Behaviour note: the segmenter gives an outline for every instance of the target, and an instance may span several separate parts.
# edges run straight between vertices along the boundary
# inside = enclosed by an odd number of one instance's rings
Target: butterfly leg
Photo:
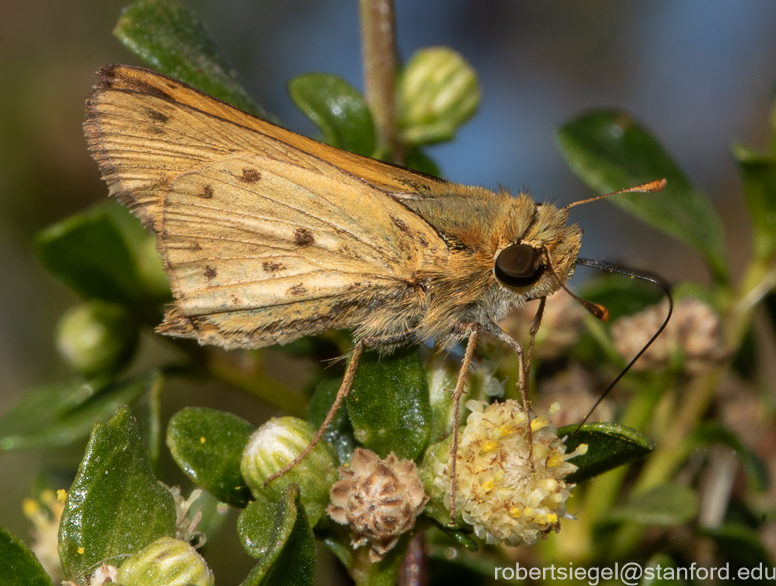
[[[455,525],[455,503],[456,481],[456,472],[458,441],[458,425],[460,410],[460,399],[464,391],[464,387],[469,368],[470,367],[478,336],[483,327],[477,323],[473,323],[462,326],[470,331],[464,356],[458,376],[456,387],[454,391],[452,399],[454,403],[453,432],[453,439],[449,457],[450,465],[450,509],[451,513],[450,524],[451,526]]]
[[[329,410],[324,421],[313,439],[292,462],[270,476],[264,482],[264,487],[290,470],[306,457],[322,439],[328,427],[332,422],[342,403],[350,392],[361,355],[365,347],[400,344],[413,336],[411,331],[393,336],[390,336],[360,339],[356,344],[339,390],[334,402]]]
[[[518,355],[519,363],[518,385],[521,395],[523,412],[526,419],[526,439],[529,452],[528,456],[531,473],[535,470],[532,451],[533,441],[531,423],[531,405],[528,390],[530,371],[530,362],[536,335],[541,324],[544,311],[546,298],[541,298],[539,307],[529,330],[529,338],[528,351],[526,352],[520,344],[494,323],[488,323],[484,324],[485,331],[494,336],[507,345]]]

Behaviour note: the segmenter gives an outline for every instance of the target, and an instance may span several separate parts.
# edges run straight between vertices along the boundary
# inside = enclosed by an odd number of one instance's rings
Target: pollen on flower
[[[547,416],[541,416],[532,420],[533,444],[530,450],[527,441],[527,426],[520,405],[515,401],[510,401],[489,404],[478,401],[469,401],[466,406],[471,412],[461,436],[457,454],[457,470],[455,503],[465,522],[473,526],[476,535],[490,544],[531,545],[548,532],[560,529],[560,518],[567,518],[565,504],[573,485],[562,480],[577,469],[568,459],[585,451],[578,448],[573,454],[565,455],[565,446]],[[449,502],[450,495],[448,462],[436,462],[434,488],[444,492],[444,502]],[[535,470],[531,472],[531,453]]]

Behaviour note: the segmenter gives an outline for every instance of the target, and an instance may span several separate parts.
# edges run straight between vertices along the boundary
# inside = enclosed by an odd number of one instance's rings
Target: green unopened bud
[[[157,540],[136,554],[128,558],[121,566],[118,573],[118,583],[124,586],[146,586],[150,585],[159,586],[214,586],[214,577],[204,560],[191,545],[183,541],[170,537],[165,537]]]
[[[470,65],[457,53],[446,47],[434,47],[416,51],[399,77],[397,89],[398,122],[400,130],[400,139],[407,144],[428,144],[452,139],[455,130],[472,116],[479,105],[481,94],[476,73]]]
[[[138,328],[134,316],[122,305],[97,301],[91,301],[72,308],[65,312],[58,325],[56,337],[56,346],[62,356],[74,370],[87,377],[105,373],[112,374],[119,371],[131,358],[137,344]]]
[[[264,486],[265,480],[292,462],[312,442],[316,431],[310,423],[295,417],[272,418],[252,435],[244,450],[241,465],[241,472],[256,499],[264,498],[274,501],[279,500],[286,486],[294,482],[300,486],[302,502],[312,527],[317,523],[329,502],[329,489],[338,480],[337,459],[333,448],[326,441],[321,441],[304,459],[288,472]]]

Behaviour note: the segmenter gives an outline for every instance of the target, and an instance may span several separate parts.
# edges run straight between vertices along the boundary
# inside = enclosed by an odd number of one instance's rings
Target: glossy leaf
[[[152,471],[147,451],[140,437],[137,424],[127,408],[123,408],[107,423],[95,424],[79,471],[69,491],[65,509],[61,521],[59,551],[66,577],[76,582],[103,563],[119,565],[126,556],[134,554],[160,537],[175,536],[176,513],[174,500],[170,492],[157,481]]]
[[[171,418],[167,432],[167,444],[175,460],[184,472],[198,485],[206,489],[222,501],[243,508],[251,499],[251,493],[240,472],[240,463],[243,451],[255,428],[252,424],[232,414],[212,409],[191,407],[181,410]]]
[[[570,462],[577,466],[578,470],[565,479],[569,482],[579,482],[600,474],[617,467],[634,461],[644,457],[655,449],[654,442],[633,429],[613,423],[589,423],[582,426],[580,430],[576,431],[578,425],[571,425],[563,427],[558,430],[558,437],[568,436],[566,441],[567,453],[573,451],[581,444],[586,444],[588,448],[586,453],[575,457]]]
[[[776,256],[776,156],[769,154],[761,154],[739,144],[733,144],[733,153],[739,165],[744,181],[744,189],[754,234],[754,254],[757,259],[766,262]]]
[[[136,303],[145,298],[142,284],[131,253],[118,227],[105,210],[97,209],[91,212],[75,215],[36,234],[34,243],[37,256],[46,269],[69,287],[85,298],[95,298],[113,302]]]
[[[693,247],[703,256],[716,279],[721,282],[728,279],[728,263],[724,231],[720,220],[705,194],[696,188],[660,144],[627,113],[614,110],[601,110],[584,115],[563,126],[558,133],[560,147],[570,167],[582,180],[599,193],[607,193],[666,177],[668,184],[664,192],[649,194],[628,194],[610,197],[610,201],[654,227],[679,239]]]
[[[267,118],[266,112],[255,103],[243,86],[239,76],[200,20],[190,8],[175,0],[138,0],[124,9],[113,33],[126,47],[162,73],[185,82],[204,92],[257,116]]]
[[[626,521],[633,522],[643,525],[668,526],[678,526],[688,522],[694,518],[698,511],[698,499],[694,491],[690,488],[685,486],[672,484],[665,484],[633,497],[627,504],[617,507],[606,517],[606,521]]]
[[[24,544],[21,540],[0,527],[0,574],[2,586],[52,586],[51,580],[34,554]]]
[[[334,446],[339,462],[343,464],[350,461],[354,448],[353,428],[348,418],[346,405],[341,405],[334,419],[327,429],[324,439]],[[338,379],[324,379],[316,387],[307,410],[307,419],[316,429],[320,427],[334,402],[342,381]]]
[[[371,156],[375,149],[375,131],[371,113],[361,93],[339,77],[326,74],[314,73],[300,76],[291,80],[288,85],[288,92],[293,102],[322,132],[327,143],[338,148],[366,156]]]
[[[162,376],[157,373],[150,373],[124,381],[108,385],[98,382],[77,382],[47,385],[27,392],[18,403],[0,418],[0,452],[18,449],[63,446],[88,435],[96,421],[108,421],[122,405],[130,404],[162,383]]]
[[[731,430],[714,421],[710,421],[701,424],[688,438],[690,445],[694,447],[721,444],[726,446],[735,451],[746,473],[750,488],[755,491],[762,492],[768,489],[769,483],[769,477],[767,468],[760,458]]]
[[[257,501],[250,504],[242,513],[238,521],[238,532],[241,541],[248,554],[259,560],[242,586],[297,586],[312,585],[316,559],[315,540],[300,500],[300,491],[298,485],[290,484],[285,490],[279,502]]]
[[[363,354],[354,379],[353,387],[347,399],[348,414],[353,425],[355,439],[384,459],[393,451],[399,459],[415,459],[422,451],[429,440],[431,429],[431,412],[427,379],[417,349],[398,350],[389,356],[380,358],[375,352]]]

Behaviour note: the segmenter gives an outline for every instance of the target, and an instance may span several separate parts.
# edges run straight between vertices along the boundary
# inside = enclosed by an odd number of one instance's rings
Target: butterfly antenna
[[[617,191],[574,202],[567,205],[563,209],[569,209],[576,206],[593,202],[615,195],[630,193],[652,193],[661,191],[667,186],[667,179],[660,179]]]
[[[668,311],[665,319],[660,327],[645,345],[627,365],[623,370],[599,397],[593,406],[573,433],[578,432],[581,427],[590,417],[595,410],[609,393],[665,329],[672,315],[674,303],[670,285],[665,280],[658,276],[644,273],[640,273],[632,269],[601,261],[577,258],[576,264],[638,278],[654,283],[662,288],[668,300]]]

